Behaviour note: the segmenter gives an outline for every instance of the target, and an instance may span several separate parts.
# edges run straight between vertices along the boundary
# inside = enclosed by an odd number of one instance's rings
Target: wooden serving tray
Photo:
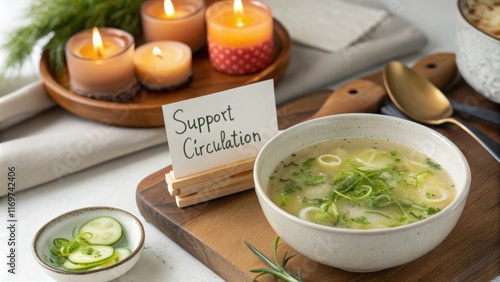
[[[353,273],[326,266],[315,262],[299,254],[288,262],[288,268],[295,273],[301,268],[303,281],[490,281],[500,274],[500,240],[499,236],[500,194],[500,165],[471,137],[461,129],[454,125],[445,125],[435,128],[456,144],[463,152],[471,166],[472,180],[469,196],[461,218],[449,236],[434,250],[420,258],[404,265],[372,273]],[[273,245],[277,236],[265,219],[253,190],[247,191],[182,209],[176,206],[174,198],[168,194],[164,176],[171,168],[166,167],[148,176],[139,183],[136,195],[137,204],[142,215],[152,224],[227,281],[251,281],[255,275],[248,270],[265,266],[244,244],[245,240],[272,258]],[[316,112],[332,91],[323,91],[288,103],[278,108],[280,127],[283,128],[299,122]],[[476,93],[464,82],[460,82],[447,92],[447,95],[476,106],[499,110],[499,105],[491,102]],[[468,120],[498,142],[500,138],[499,127],[472,120]],[[286,250],[289,254],[297,253],[283,242],[278,252],[280,259]],[[262,277],[258,281],[276,281],[267,275]]]
[[[48,93],[60,106],[76,115],[92,120],[118,126],[139,127],[155,127],[164,125],[163,113],[161,106],[167,104],[214,93],[252,83],[269,79],[274,79],[274,83],[277,84],[286,71],[290,60],[291,50],[291,40],[286,30],[278,21],[274,20],[274,54],[272,63],[261,71],[256,73],[244,75],[228,75],[214,69],[209,60],[207,47],[193,54],[192,63],[193,79],[187,86],[175,91],[163,92],[148,91],[144,89],[139,90],[137,96],[132,101],[125,103],[108,102],[89,98],[75,94],[70,90],[68,73],[65,69],[61,74],[57,75],[50,71],[48,64],[48,58],[47,53],[43,53],[40,64],[40,74]]]

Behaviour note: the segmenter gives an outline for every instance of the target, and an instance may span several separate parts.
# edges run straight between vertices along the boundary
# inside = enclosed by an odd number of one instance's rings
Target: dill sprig
[[[43,48],[48,53],[49,65],[52,70],[58,72],[62,70],[65,64],[64,48],[67,40],[77,32],[94,26],[101,27],[113,27],[122,29],[136,36],[141,33],[140,14],[140,6],[144,0],[41,0],[32,4],[24,13],[29,23],[11,32],[6,43],[1,46],[8,53],[4,68],[19,68],[32,52],[38,41],[47,40]]]

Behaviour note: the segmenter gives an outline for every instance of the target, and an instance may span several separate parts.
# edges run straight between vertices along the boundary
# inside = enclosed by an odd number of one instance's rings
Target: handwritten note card
[[[273,80],[268,80],[200,97],[162,106],[173,169],[176,178],[184,177],[213,168],[230,164],[242,160],[255,157],[265,143],[278,133]]]

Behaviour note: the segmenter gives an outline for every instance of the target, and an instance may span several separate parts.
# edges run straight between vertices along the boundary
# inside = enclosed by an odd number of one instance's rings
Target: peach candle
[[[191,49],[186,44],[175,41],[160,41],[156,42],[151,42],[140,46],[136,51],[134,55],[134,62],[136,74],[139,80],[144,87],[151,90],[174,90],[184,86],[189,82],[192,75],[192,62]]]
[[[261,2],[255,1],[247,1],[235,0],[234,2],[230,1],[226,1],[216,2],[209,7],[206,12],[207,30],[208,46],[211,63],[219,71],[230,74],[246,74],[256,72],[264,68],[271,63],[273,55],[273,19],[269,7]]]
[[[143,3],[141,7],[141,18],[144,38],[146,42],[159,41],[179,41],[188,45],[194,53],[206,45],[205,22],[204,16],[205,10],[205,5],[204,0],[167,0],[161,1],[151,0]]]
[[[94,28],[85,30],[75,34],[67,41],[65,52],[70,83],[70,87],[73,92],[80,95],[101,100],[120,101],[125,101],[135,94],[137,87],[137,81],[135,77],[133,59],[135,43],[133,37],[128,33],[122,30],[111,28]]]

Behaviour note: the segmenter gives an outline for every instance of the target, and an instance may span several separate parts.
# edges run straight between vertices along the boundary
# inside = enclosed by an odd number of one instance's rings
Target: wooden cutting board
[[[398,267],[371,273],[352,273],[319,264],[299,254],[288,262],[288,269],[295,273],[301,269],[303,281],[489,281],[500,274],[500,239],[499,235],[500,195],[500,165],[471,137],[461,129],[454,125],[444,125],[435,128],[456,144],[463,152],[469,162],[472,173],[472,181],[469,196],[463,214],[451,234],[435,249],[417,260]],[[208,202],[181,209],[176,206],[174,198],[168,194],[164,176],[171,168],[166,167],[148,176],[139,183],[136,195],[137,205],[144,218],[227,281],[251,281],[255,275],[248,270],[266,266],[244,244],[245,240],[272,258],[273,245],[277,236],[265,219],[253,190],[243,192]],[[287,103],[278,108],[280,128],[285,128],[302,121],[317,111],[332,91],[323,91]],[[493,109],[499,112],[499,105],[491,102],[476,93],[464,82],[461,81],[448,91],[446,95],[475,106]],[[500,128],[471,119],[469,121],[485,132],[500,143]],[[283,242],[277,255],[281,258],[286,250],[290,254],[297,253]],[[269,275],[262,277],[258,281],[275,281]]]

